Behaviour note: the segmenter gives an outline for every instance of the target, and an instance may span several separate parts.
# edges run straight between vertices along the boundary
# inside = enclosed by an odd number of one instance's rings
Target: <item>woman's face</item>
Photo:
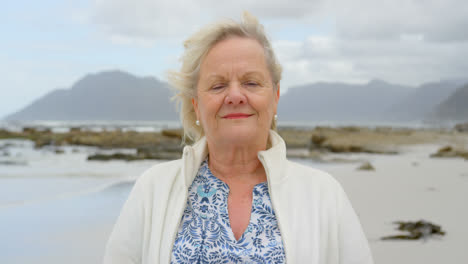
[[[271,76],[266,64],[263,48],[256,40],[238,37],[231,37],[216,44],[207,54],[201,65],[199,79],[197,86],[197,97],[192,100],[197,117],[200,121],[208,141],[215,143],[237,143],[256,142],[267,139],[273,117],[276,112],[279,95],[279,86],[274,90]]]

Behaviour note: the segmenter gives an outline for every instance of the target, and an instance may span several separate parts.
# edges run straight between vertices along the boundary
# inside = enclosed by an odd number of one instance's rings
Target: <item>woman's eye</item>
[[[245,85],[250,86],[256,86],[259,84],[257,82],[249,81],[250,82],[246,82]]]
[[[223,88],[225,86],[223,85],[215,85],[211,88],[214,90],[218,90]]]

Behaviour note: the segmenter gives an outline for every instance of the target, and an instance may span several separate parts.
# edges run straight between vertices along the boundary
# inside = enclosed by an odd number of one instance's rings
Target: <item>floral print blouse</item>
[[[180,223],[172,253],[171,263],[285,263],[285,253],[277,220],[271,204],[267,182],[257,184],[253,189],[253,198],[251,216],[249,224],[242,236],[237,241],[231,229],[227,207],[229,189],[228,185],[213,175],[208,166],[207,159],[202,164],[193,182],[189,188],[187,205]]]

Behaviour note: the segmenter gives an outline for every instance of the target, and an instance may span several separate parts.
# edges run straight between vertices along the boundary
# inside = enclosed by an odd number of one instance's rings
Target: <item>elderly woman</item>
[[[105,263],[329,263],[372,263],[371,253],[357,217],[340,185],[327,173],[286,160],[285,142],[275,131],[280,90],[281,68],[262,27],[254,17],[245,12],[242,22],[223,21],[204,28],[186,41],[181,70],[170,75],[171,85],[178,89],[178,97],[181,103],[181,115],[185,136],[197,142],[184,148],[182,159],[156,165],[145,172],[137,181],[120,215],[109,240],[104,259]]]

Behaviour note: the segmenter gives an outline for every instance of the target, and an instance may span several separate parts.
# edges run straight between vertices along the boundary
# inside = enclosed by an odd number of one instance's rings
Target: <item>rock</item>
[[[416,222],[409,222],[397,221],[393,223],[398,225],[397,230],[404,231],[410,234],[397,235],[391,236],[387,236],[380,238],[383,240],[414,240],[421,239],[426,240],[433,235],[445,235],[445,231],[443,231],[439,225],[436,225],[424,220],[420,220]]]
[[[113,154],[108,155],[106,154],[97,154],[89,156],[88,156],[87,160],[110,161],[108,160],[124,160],[128,161],[139,160],[145,159],[144,158],[129,154],[119,153],[115,153]]]
[[[139,160],[151,159],[164,160],[171,160],[180,159],[182,155],[183,146],[179,144],[173,144],[166,142],[156,146],[145,146],[137,148],[137,154],[130,154],[116,153],[108,155],[109,154],[97,154],[88,156],[88,160],[98,160],[102,161],[115,160],[124,160],[128,161]]]
[[[66,152],[62,149],[56,149],[53,151],[57,154],[62,154]]]
[[[303,129],[292,127],[278,127],[278,132],[280,135],[284,140],[288,149],[301,149],[306,148],[306,149],[310,147],[310,141],[312,134],[312,130],[310,129]]]
[[[5,165],[22,166],[26,166],[27,164],[27,162],[26,161],[10,160],[0,160],[0,165]]]
[[[161,144],[155,147],[151,146],[141,147],[137,148],[137,155],[147,157],[145,158],[152,159],[159,159],[170,160],[177,159],[181,158],[183,147],[182,145],[178,144],[171,144],[165,143],[167,144]]]
[[[82,131],[81,127],[71,127],[69,130],[70,133],[77,132],[81,132]]]
[[[453,148],[450,146],[446,146],[441,148],[438,150],[438,153],[449,153],[453,152]]]
[[[345,126],[340,128],[341,131],[350,132],[354,133],[355,132],[360,132],[364,129],[363,128],[356,126]]]
[[[161,143],[155,146],[149,145],[145,146],[141,146],[137,148],[137,152],[140,153],[146,154],[160,152],[176,152],[180,154],[182,153],[183,147],[181,144],[177,144],[166,142],[161,142]]]
[[[329,144],[323,147],[327,149],[330,151],[336,153],[341,153],[358,152],[363,152],[363,148],[361,146],[347,145],[333,144]]]
[[[161,131],[161,134],[168,137],[182,139],[184,134],[183,129],[165,129]]]
[[[370,170],[374,171],[376,169],[368,162],[363,163],[360,167],[359,167],[356,169],[361,170],[366,170],[370,171]]]
[[[468,132],[468,123],[459,123],[461,124],[456,124],[454,128],[456,131],[461,132]]]
[[[55,143],[54,139],[53,138],[39,137],[34,140],[35,144],[35,148],[39,148],[50,145],[54,145]]]
[[[152,153],[145,153],[147,154],[142,153],[132,154],[116,153],[108,155],[106,154],[97,154],[88,156],[88,160],[108,161],[111,160],[123,160],[127,161],[142,160],[154,159],[161,160],[173,160],[181,158],[181,154],[176,152],[156,152]]]
[[[155,153],[151,153],[153,154],[147,156],[147,159],[151,159],[166,160],[173,160],[180,159],[182,155],[181,153],[173,152],[159,152]]]
[[[35,133],[37,132],[36,128],[32,127],[23,127],[22,131],[24,132],[22,133]]]
[[[460,157],[465,159],[468,160],[468,151],[458,150],[450,146],[447,146],[440,148],[437,152],[430,155],[430,157],[441,158],[439,157],[447,158]]]
[[[314,134],[313,136],[312,134],[311,141],[311,147],[319,147],[325,142],[327,138],[325,136],[321,135]]]
[[[393,151],[387,150],[383,148],[372,147],[360,145],[346,144],[332,144],[328,143],[321,146],[321,148],[329,151],[335,153],[360,153],[381,154],[397,154],[397,152]]]

